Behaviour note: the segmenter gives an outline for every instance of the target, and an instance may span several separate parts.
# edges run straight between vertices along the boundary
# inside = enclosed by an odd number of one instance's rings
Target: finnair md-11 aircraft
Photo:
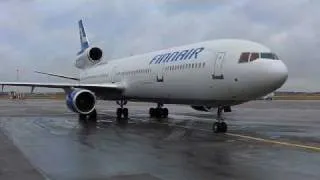
[[[221,117],[222,111],[230,112],[232,106],[253,100],[270,93],[281,87],[287,79],[288,73],[286,66],[270,49],[263,45],[251,41],[234,39],[226,39],[202,42],[129,57],[110,61],[103,60],[103,52],[101,48],[90,46],[81,19],[79,23],[81,49],[75,62],[75,66],[81,70],[79,78],[47,73],[42,73],[48,75],[75,80],[75,83],[41,83],[19,82],[0,82],[1,86],[29,86],[32,90],[36,87],[61,88],[65,90],[67,107],[74,112],[78,113],[81,120],[95,121],[97,117],[96,106],[96,100],[114,100],[120,105],[116,112],[118,122],[127,122],[129,112],[125,106],[128,101],[155,102],[158,106],[149,109],[150,117],[165,118],[169,115],[168,109],[164,108],[164,104],[181,104],[190,105],[194,110],[207,111],[212,108],[217,108],[218,121],[213,123],[213,132],[227,132],[227,125]]]

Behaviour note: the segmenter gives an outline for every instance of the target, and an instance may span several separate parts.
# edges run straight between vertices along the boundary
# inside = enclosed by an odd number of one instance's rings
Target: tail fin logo
[[[82,20],[79,20],[79,27],[80,39],[81,47],[81,51],[83,51],[89,47],[89,44],[86,34],[83,24]]]

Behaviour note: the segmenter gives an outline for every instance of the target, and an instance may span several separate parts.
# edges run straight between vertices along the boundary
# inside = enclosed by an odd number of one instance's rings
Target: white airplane
[[[81,19],[79,25],[81,45],[81,49],[75,62],[75,66],[83,71],[78,78],[48,73],[42,73],[48,75],[75,80],[75,83],[43,83],[21,82],[0,82],[2,87],[7,86],[30,86],[32,92],[35,87],[60,88],[65,90],[67,107],[74,112],[78,113],[81,120],[95,121],[97,117],[96,106],[96,100],[114,100],[120,105],[116,112],[118,122],[127,122],[128,116],[128,109],[124,106],[130,101],[153,102],[157,104],[156,108],[149,108],[150,117],[165,118],[169,115],[168,109],[163,107],[164,104],[182,104],[189,105],[193,108],[200,111],[206,111],[211,108],[217,108],[218,119],[213,125],[213,132],[227,132],[227,125],[221,117],[223,109],[226,113],[231,111],[231,106],[236,105],[253,100],[270,93],[281,87],[288,78],[288,70],[284,63],[266,46],[251,41],[234,39],[226,39],[202,42],[129,57],[115,60],[103,60],[103,50],[98,47],[90,46]]]

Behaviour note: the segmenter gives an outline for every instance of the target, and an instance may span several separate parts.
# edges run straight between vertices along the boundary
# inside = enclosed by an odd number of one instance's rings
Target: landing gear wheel
[[[217,115],[217,119],[218,121],[214,123],[212,127],[213,131],[213,132],[218,133],[226,133],[227,131],[227,124],[223,121],[222,112],[223,111],[225,107],[221,106],[219,108],[218,106]],[[230,109],[226,108],[227,110],[231,110],[231,107]]]
[[[155,117],[155,109],[154,108],[150,108],[149,110],[149,114],[151,118]]]
[[[225,122],[221,122],[220,125],[220,132],[222,133],[226,133],[227,131],[227,124]]]
[[[231,106],[224,106],[223,108],[224,112],[232,112]]]
[[[214,122],[212,128],[212,129],[214,133],[218,133],[219,132],[218,129],[218,122]]]
[[[227,131],[227,124],[224,122],[215,122],[212,127],[214,133],[226,133]]]
[[[128,121],[128,117],[129,113],[127,108],[117,108],[117,122],[121,124],[126,124]]]
[[[162,109],[158,108],[156,108],[155,111],[155,117],[157,118],[161,118],[162,116]]]
[[[117,119],[121,119],[122,115],[122,113],[123,113],[121,108],[117,108],[117,113],[116,111]]]
[[[167,118],[169,113],[168,109],[166,108],[161,108],[162,106],[162,104],[159,105],[159,103],[157,108],[150,108],[149,111],[150,118]]]
[[[122,110],[123,116],[124,119],[128,119],[128,113],[129,115],[128,110],[129,109],[125,108]]]
[[[116,115],[118,120],[118,118],[121,118],[122,113],[122,109],[121,108],[117,108]]]
[[[162,110],[162,114],[164,118],[167,118],[169,113],[168,109],[167,108],[163,108]]]

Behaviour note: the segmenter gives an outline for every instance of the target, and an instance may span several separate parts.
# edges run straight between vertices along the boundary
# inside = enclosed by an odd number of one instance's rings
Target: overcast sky
[[[93,44],[101,46],[105,52],[106,58],[118,58],[174,46],[221,38],[239,38],[252,40],[266,45],[279,55],[287,65],[289,70],[289,79],[281,90],[307,91],[320,91],[320,73],[318,69],[320,64],[320,0],[314,0],[182,0],[62,0],[0,0],[0,81],[16,81],[16,69],[20,69],[20,80],[27,81],[57,81],[58,79],[32,73],[36,70],[73,75],[79,73],[73,66],[75,55],[80,48],[78,34],[77,21],[83,17],[89,39]]]

